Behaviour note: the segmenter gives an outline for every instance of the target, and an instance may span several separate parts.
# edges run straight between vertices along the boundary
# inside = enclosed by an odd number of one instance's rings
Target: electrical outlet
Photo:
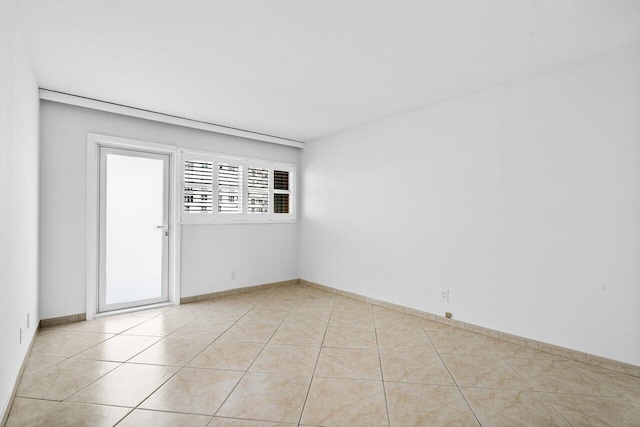
[[[236,272],[234,269],[232,272],[231,270],[230,278],[231,280],[235,280],[236,278]]]
[[[441,301],[444,302],[448,302],[449,300],[449,290],[442,290],[441,293]]]
[[[30,313],[27,313],[27,319],[26,321],[27,329],[31,328],[30,327]]]

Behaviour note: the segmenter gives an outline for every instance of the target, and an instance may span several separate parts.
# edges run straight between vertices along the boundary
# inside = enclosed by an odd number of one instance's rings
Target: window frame
[[[237,224],[276,223],[295,223],[297,202],[296,191],[296,183],[297,177],[295,164],[283,162],[237,156],[204,151],[183,149],[179,151],[180,173],[180,191],[179,218],[180,224]],[[213,178],[212,193],[213,199],[212,211],[204,213],[198,212],[185,212],[184,208],[185,192],[185,164],[186,160],[191,160],[211,162],[213,166]],[[241,196],[241,213],[224,213],[218,212],[219,192],[218,176],[220,163],[242,165],[242,179],[240,192]],[[267,169],[269,173],[268,182],[268,213],[248,212],[248,195],[249,191],[248,180],[248,174],[249,168]],[[274,180],[274,170],[289,171],[289,213],[274,213],[274,206]]]

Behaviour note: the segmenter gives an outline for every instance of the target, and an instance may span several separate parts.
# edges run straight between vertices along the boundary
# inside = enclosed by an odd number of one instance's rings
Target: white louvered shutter
[[[256,213],[265,214],[269,214],[269,169],[250,167],[247,170],[247,187],[248,189],[247,212],[251,214]]]
[[[184,213],[209,214],[213,213],[213,162],[198,160],[190,160],[188,159],[184,161]]]
[[[224,214],[242,214],[242,181],[243,171],[241,165],[226,163],[218,163],[218,212]]]
[[[276,214],[290,214],[290,171],[274,170],[274,183],[273,187],[274,197],[274,208],[273,212]]]

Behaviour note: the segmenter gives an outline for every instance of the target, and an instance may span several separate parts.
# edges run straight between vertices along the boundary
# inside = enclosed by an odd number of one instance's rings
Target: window
[[[211,153],[182,151],[182,183],[183,205],[181,211],[181,222],[186,223],[286,222],[295,222],[295,165],[255,159],[241,158]]]

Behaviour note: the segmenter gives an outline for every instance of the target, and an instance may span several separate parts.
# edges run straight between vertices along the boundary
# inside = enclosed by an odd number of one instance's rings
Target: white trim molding
[[[179,177],[178,150],[176,146],[91,133],[87,133],[87,211],[86,264],[87,269],[86,278],[86,319],[90,320],[96,317],[98,309],[97,301],[99,241],[98,237],[99,189],[99,147],[108,147],[141,150],[165,154],[169,154],[171,179],[169,185],[170,189],[169,248],[169,302],[176,305],[180,305],[180,247],[181,231],[179,219],[181,205],[179,199],[180,190]],[[143,309],[148,307],[139,307]]]
[[[304,142],[230,127],[171,115],[156,112],[122,105],[56,91],[40,88],[39,93],[40,99],[97,110],[108,112],[185,127],[234,136],[298,148],[304,148]]]

